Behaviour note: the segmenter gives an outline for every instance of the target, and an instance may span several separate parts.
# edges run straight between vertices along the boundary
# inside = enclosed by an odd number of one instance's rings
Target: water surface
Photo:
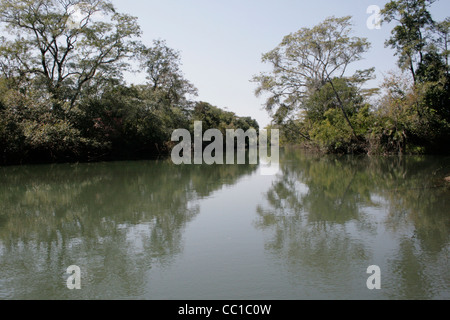
[[[450,299],[449,253],[450,249],[450,187],[441,179],[450,173],[450,158],[428,156],[396,157],[316,156],[297,150],[285,150],[281,157],[281,170],[277,176],[262,176],[256,165],[175,166],[169,160],[9,167],[0,168],[0,299],[268,299]],[[368,290],[366,268],[377,264],[381,269],[382,290]],[[81,290],[68,290],[66,268],[77,264],[81,269]]]

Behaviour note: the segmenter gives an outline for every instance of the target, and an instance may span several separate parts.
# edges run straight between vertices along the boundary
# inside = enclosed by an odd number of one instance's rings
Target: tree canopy
[[[109,1],[103,0],[38,0],[0,0],[0,21],[4,23],[13,39],[2,37],[1,50],[1,65],[4,77],[17,79],[22,82],[33,80],[41,85],[48,94],[57,101],[68,101],[71,107],[75,104],[86,87],[101,89],[104,79],[120,76],[120,70],[126,66],[123,58],[130,57],[136,44],[133,38],[138,37],[141,32],[136,18],[129,15],[118,13]]]
[[[110,0],[0,0],[0,27],[5,31],[0,38],[0,147],[2,151],[1,164],[40,161],[90,161],[109,159],[152,157],[170,153],[172,131],[179,128],[191,129],[195,120],[204,121],[204,129],[213,128],[221,130],[259,128],[258,123],[250,117],[240,116],[202,101],[196,101],[197,89],[183,74],[180,53],[159,39],[146,46],[141,39],[142,32],[136,17],[118,12]],[[443,152],[450,143],[450,88],[449,49],[450,17],[438,22],[432,17],[430,9],[435,0],[390,0],[381,12],[384,25],[393,24],[391,35],[385,45],[394,49],[400,71],[387,76],[378,88],[367,88],[367,80],[373,79],[375,68],[359,70],[355,67],[370,48],[368,39],[354,35],[351,16],[330,17],[313,27],[300,29],[285,36],[279,45],[262,56],[262,61],[270,65],[271,71],[255,75],[252,79],[256,86],[255,95],[266,97],[264,106],[273,119],[270,127],[280,129],[283,143],[301,143],[308,147],[332,153],[410,153]],[[124,75],[132,66],[139,66],[138,72],[145,73],[146,82],[132,85],[126,83]]]
[[[164,40],[154,40],[150,47],[140,41],[141,30],[136,17],[118,12],[109,0],[0,0],[0,25],[7,33],[0,38],[0,147],[2,151],[1,163],[11,163],[51,161],[92,161],[104,159],[112,159],[150,157],[170,153],[172,131],[179,128],[189,128],[197,115],[194,109],[197,88],[182,74],[180,52],[168,47]],[[128,85],[124,80],[124,71],[130,70],[132,65],[138,65],[146,75],[147,83]],[[221,124],[230,127],[242,124],[237,116],[222,117]],[[218,108],[219,113],[226,113]]]
[[[301,143],[307,146],[331,152],[347,153],[352,152],[378,153],[433,152],[442,151],[441,146],[450,144],[450,102],[448,52],[449,18],[441,22],[434,21],[429,10],[435,0],[394,0],[387,3],[381,12],[383,21],[395,23],[391,36],[385,44],[395,50],[401,72],[408,71],[412,78],[410,85],[406,74],[387,77],[379,88],[367,88],[366,81],[373,78],[374,68],[360,70],[348,75],[353,63],[361,60],[370,47],[370,43],[364,38],[351,36],[352,28],[351,17],[331,17],[311,28],[303,28],[286,36],[276,48],[262,56],[262,61],[271,65],[272,71],[260,74],[251,79],[257,84],[255,95],[267,97],[263,107],[272,115],[272,127],[282,129],[283,143]]]

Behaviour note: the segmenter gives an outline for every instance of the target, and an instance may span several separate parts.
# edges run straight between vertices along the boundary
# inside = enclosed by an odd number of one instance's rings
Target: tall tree
[[[415,135],[422,140],[421,144],[434,144],[434,148],[440,149],[438,145],[447,143],[450,136],[450,110],[449,106],[450,100],[450,83],[448,59],[449,22],[449,18],[441,22],[436,22],[431,15],[430,7],[437,0],[393,0],[388,2],[382,12],[384,22],[396,22],[390,37],[385,44],[396,50],[399,67],[403,70],[408,70],[412,76],[415,94],[417,98],[412,106],[416,109],[420,119],[421,129]]]
[[[445,71],[448,78],[450,70],[449,65],[449,60],[450,50],[449,46],[450,40],[450,17],[447,17],[444,21],[436,23],[435,27],[436,29],[436,38],[435,40],[436,46],[441,53],[446,66],[446,70]]]
[[[391,37],[386,41],[386,45],[394,49],[398,58],[398,64],[401,69],[410,71],[414,81],[417,82],[416,72],[418,67],[423,63],[428,43],[430,39],[430,35],[428,31],[434,24],[434,22],[429,11],[429,6],[437,0],[392,0],[386,4],[384,8],[381,12],[383,17],[383,21],[389,23],[393,21],[398,24],[393,28]]]
[[[72,107],[79,98],[84,88],[94,84],[98,86],[101,81],[111,76],[120,76],[120,70],[125,64],[124,58],[129,57],[136,43],[134,39],[140,35],[140,28],[136,22],[136,18],[126,14],[117,13],[110,1],[106,0],[0,0],[0,20],[9,32],[10,36],[1,38],[0,57],[0,67],[4,75],[10,78],[20,77],[34,80],[34,84],[38,84],[42,87],[58,102],[68,102]]]
[[[185,79],[180,67],[181,65],[180,52],[168,47],[165,41],[159,40],[155,40],[152,47],[148,48],[144,46],[139,49],[139,57],[141,66],[146,72],[148,81],[147,86],[153,94],[159,93],[160,97],[160,103],[162,98],[170,105],[184,109],[189,109],[191,106],[189,96],[197,96],[197,90],[192,83]]]
[[[332,86],[340,108],[348,124],[354,133],[353,127],[348,117],[339,94],[334,86],[333,78],[341,78],[347,75],[347,69],[350,64],[361,59],[363,53],[369,49],[370,45],[366,38],[351,37],[351,16],[339,18],[331,17],[313,28],[304,28],[285,37],[279,46],[273,50],[263,55],[262,61],[271,64],[274,69],[269,73],[262,73],[252,79],[257,83],[256,96],[267,92],[268,96],[265,105],[266,110],[284,118],[304,108],[303,101],[310,93],[320,89],[328,82]],[[372,76],[373,69],[356,72],[353,76],[347,78],[355,82],[363,82]]]

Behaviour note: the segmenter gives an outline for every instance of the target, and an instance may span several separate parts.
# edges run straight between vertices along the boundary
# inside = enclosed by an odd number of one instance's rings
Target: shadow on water
[[[169,161],[139,161],[89,164],[27,166],[0,168],[0,299],[52,299],[79,298],[86,299],[131,298],[143,295],[147,281],[145,273],[155,265],[168,265],[183,249],[183,231],[188,223],[194,219],[199,211],[197,200],[208,196],[225,185],[233,185],[242,177],[255,171],[257,166],[175,166]],[[70,291],[65,287],[67,266],[78,265],[83,271],[83,282],[86,290]]]
[[[397,157],[335,156],[309,155],[297,150],[286,150],[282,158],[281,172],[264,195],[264,200],[258,205],[255,226],[266,234],[265,249],[288,269],[293,282],[311,288],[314,296],[329,298],[375,298],[412,299],[450,298],[450,279],[448,273],[448,263],[450,243],[450,186],[442,180],[450,172],[450,158],[423,156]],[[365,284],[368,276],[365,272],[368,266],[374,264],[381,265],[383,272],[383,291],[369,293]]]

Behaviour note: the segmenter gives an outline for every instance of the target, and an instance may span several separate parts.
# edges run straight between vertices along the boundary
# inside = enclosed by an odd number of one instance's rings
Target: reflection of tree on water
[[[417,158],[416,162],[405,164],[402,176],[405,180],[403,184],[386,192],[385,197],[389,205],[389,212],[386,222],[386,227],[393,232],[397,232],[406,226],[412,226],[413,234],[400,238],[396,257],[392,259],[391,264],[396,276],[401,282],[397,289],[399,294],[409,299],[416,299],[424,296],[450,299],[450,277],[448,270],[450,251],[450,221],[449,217],[450,199],[450,188],[442,183],[443,168],[448,165],[450,161],[434,161],[428,158]],[[439,274],[439,279],[434,279],[433,275]]]
[[[198,213],[197,198],[207,196],[225,184],[234,184],[241,176],[252,173],[255,168],[251,166],[175,166],[168,162],[126,162],[116,163],[20,167],[0,168],[0,280],[9,281],[0,287],[0,298],[16,295],[27,298],[37,298],[42,293],[60,298],[68,294],[62,276],[69,265],[78,264],[85,272],[84,282],[91,284],[77,294],[92,298],[108,298],[108,296],[94,296],[100,292],[108,293],[111,298],[142,295],[146,284],[144,272],[156,264],[168,264],[182,249],[182,234],[185,227]],[[21,288],[22,292],[13,293],[13,288]]]
[[[355,192],[355,175],[351,168],[341,168],[332,173],[333,163],[325,162],[315,162],[306,158],[292,159],[290,153],[286,153],[281,165],[282,173],[266,195],[267,205],[260,205],[257,209],[259,216],[257,227],[272,232],[272,238],[266,244],[267,250],[286,263],[293,276],[294,281],[303,285],[308,285],[316,290],[330,292],[337,287],[351,289],[352,284],[342,277],[350,270],[358,269],[367,258],[366,248],[357,240],[350,237],[345,222],[357,218],[359,214],[356,202],[360,196]],[[333,180],[328,177],[332,174],[338,174]]]
[[[378,232],[385,230],[394,237],[401,237],[396,243],[394,256],[387,262],[392,273],[390,277],[392,290],[388,295],[395,297],[429,296],[434,297],[448,291],[447,265],[450,229],[448,214],[450,190],[441,183],[444,173],[440,169],[449,159],[435,160],[429,157],[380,158],[323,156],[307,155],[292,150],[286,151],[281,164],[282,173],[272,185],[266,194],[265,202],[257,207],[258,216],[257,227],[271,232],[271,238],[266,243],[267,250],[286,263],[293,275],[299,277],[304,284],[306,273],[308,281],[331,279],[359,274],[373,262],[374,242]],[[437,271],[442,269],[443,279],[433,278]],[[344,289],[347,282],[333,283]],[[442,288],[442,283],[447,283],[447,288]]]

